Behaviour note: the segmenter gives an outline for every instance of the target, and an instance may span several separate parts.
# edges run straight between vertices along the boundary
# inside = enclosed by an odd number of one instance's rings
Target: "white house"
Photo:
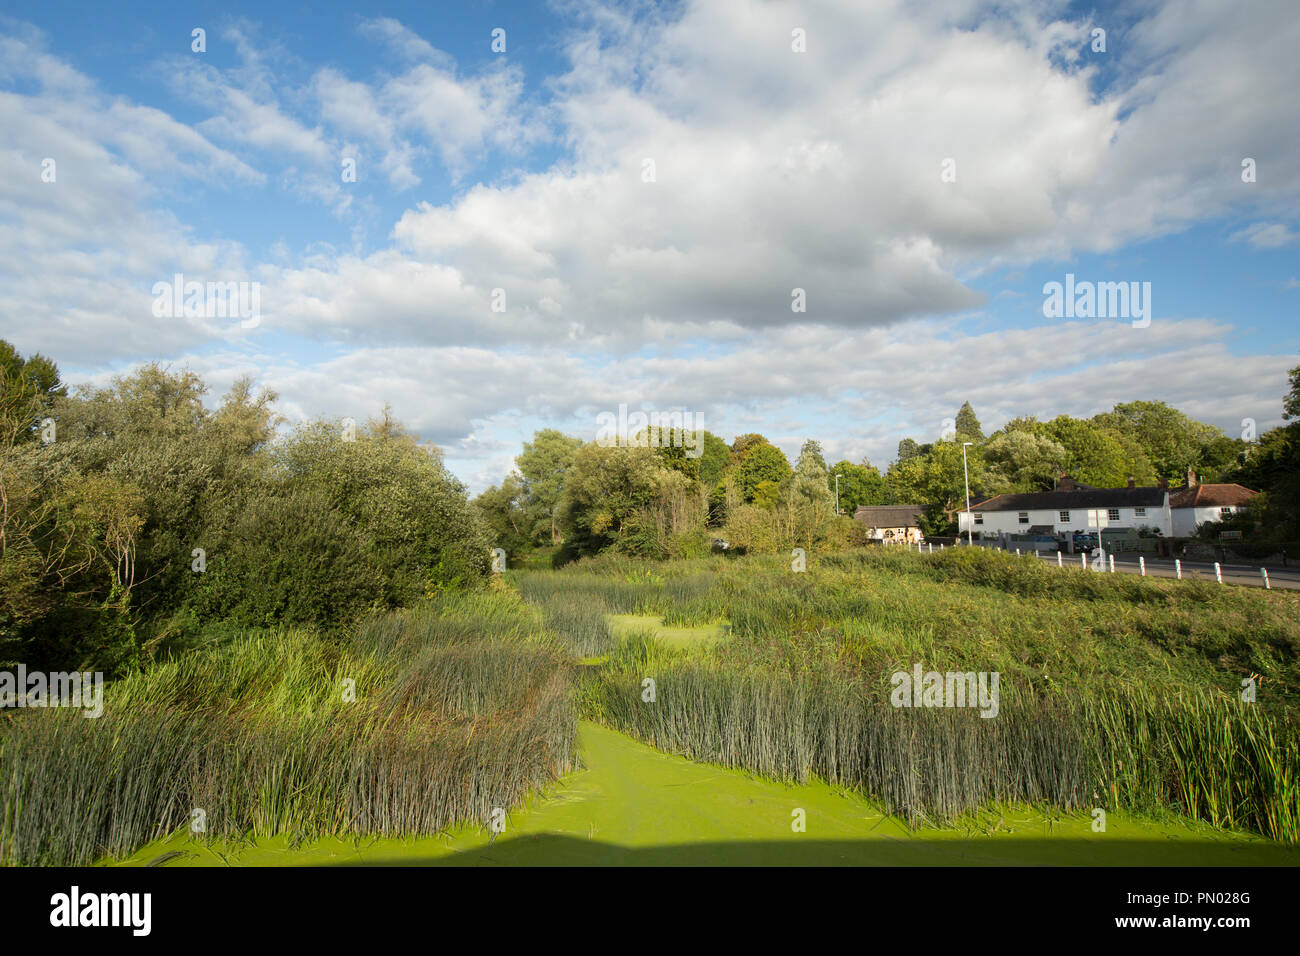
[[[1171,495],[1172,520],[1172,534],[1177,537],[1188,537],[1194,534],[1196,527],[1204,522],[1225,520],[1246,509],[1257,493],[1238,484],[1202,484],[1197,481],[1196,475],[1189,470],[1187,487],[1178,490]]]
[[[920,521],[925,512],[925,507],[918,505],[895,505],[867,506],[858,506],[853,518],[867,525],[870,540],[886,543],[921,542],[923,537],[920,527]]]
[[[1068,477],[1063,477],[1055,491],[997,495],[972,506],[970,512],[958,512],[958,526],[963,535],[969,529],[976,534],[1068,533],[1110,528],[1150,528],[1168,536],[1173,523],[1168,487],[1135,487],[1131,479],[1128,488],[1101,489],[1079,483]]]

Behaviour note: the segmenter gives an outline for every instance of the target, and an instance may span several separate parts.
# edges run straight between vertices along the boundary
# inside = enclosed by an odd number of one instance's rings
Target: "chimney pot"
[[[1128,476],[1128,488],[1131,489],[1135,488],[1135,480],[1134,476]]]

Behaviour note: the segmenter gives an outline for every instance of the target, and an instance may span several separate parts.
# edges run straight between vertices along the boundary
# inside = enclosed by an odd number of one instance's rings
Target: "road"
[[[1264,583],[1259,566],[1239,563],[1223,563],[1221,567],[1223,583],[1262,587]],[[1284,568],[1269,567],[1269,585],[1273,588],[1300,590],[1300,567]],[[1183,561],[1181,566],[1183,579],[1216,580],[1213,562]],[[1156,577],[1177,578],[1174,560],[1145,556],[1146,575]],[[1139,555],[1128,552],[1114,554],[1116,573],[1140,573]],[[1062,554],[1061,558],[1065,566],[1079,568],[1081,555],[1077,554]],[[1045,552],[1038,555],[1040,559],[1054,565],[1057,560],[1057,552]],[[1092,565],[1092,556],[1088,555],[1089,569]]]

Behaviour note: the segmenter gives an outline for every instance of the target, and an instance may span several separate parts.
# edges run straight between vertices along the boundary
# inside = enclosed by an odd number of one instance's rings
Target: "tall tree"
[[[52,360],[37,352],[26,359],[6,340],[0,339],[0,406],[0,416],[11,417],[20,411],[30,419],[14,438],[19,444],[37,437],[39,420],[50,413],[57,399],[67,396],[67,389],[61,382],[58,368]]]
[[[828,473],[819,442],[810,439],[804,443],[796,463],[790,487],[791,502],[795,504],[805,504],[828,509],[833,508],[833,495],[828,486]]]
[[[1289,375],[1290,390],[1283,400],[1283,418],[1288,421],[1300,418],[1300,364],[1290,370]]]
[[[1117,404],[1111,412],[1095,416],[1094,422],[1134,441],[1154,467],[1157,477],[1167,479],[1172,483],[1182,483],[1189,467],[1199,471],[1206,457],[1205,448],[1225,436],[1217,427],[1196,420],[1161,401],[1135,401]]]
[[[764,481],[771,481],[779,488],[784,488],[792,474],[792,470],[784,454],[776,447],[768,443],[764,442],[751,448],[737,467],[736,474],[738,486],[744,501],[753,503],[758,485]]]
[[[699,480],[708,489],[714,489],[722,480],[730,461],[730,449],[722,439],[706,430],[703,434],[703,452],[699,460]]]
[[[840,508],[843,513],[851,515],[859,506],[880,504],[883,500],[884,479],[880,471],[865,461],[858,465],[843,459],[828,471],[828,489],[834,492],[836,475],[841,476],[838,483]]]
[[[885,477],[885,504],[917,504],[927,507],[927,533],[937,533],[954,522],[956,513],[964,507],[966,482],[960,443],[943,441],[932,444],[928,452],[893,464]],[[968,456],[970,486],[973,494],[985,484],[984,465],[980,455]]]
[[[741,462],[752,448],[770,443],[763,435],[755,433],[746,433],[736,437],[731,446],[731,457],[733,465]]]
[[[566,478],[575,461],[583,441],[553,429],[544,429],[535,433],[532,441],[524,443],[521,453],[516,459],[516,465],[523,479],[532,540],[537,544],[547,543],[558,544],[561,537],[559,511]]]
[[[956,432],[960,440],[983,441],[985,437],[978,419],[969,401],[965,401],[962,405],[957,414],[955,421]]]
[[[981,449],[981,454],[989,469],[987,492],[994,493],[1047,491],[1055,488],[1055,481],[1067,465],[1067,452],[1060,443],[1045,435],[1021,428],[995,433]]]

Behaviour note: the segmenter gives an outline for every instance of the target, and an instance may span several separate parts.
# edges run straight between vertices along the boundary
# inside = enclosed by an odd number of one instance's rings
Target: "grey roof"
[[[1006,494],[995,496],[972,506],[971,510],[984,512],[1046,510],[1066,510],[1110,507],[1163,507],[1165,491],[1160,486],[1111,489],[1095,489]]]
[[[921,505],[889,505],[867,506],[863,505],[857,508],[853,516],[855,520],[862,521],[872,527],[918,527],[918,518],[926,513],[926,507]]]

